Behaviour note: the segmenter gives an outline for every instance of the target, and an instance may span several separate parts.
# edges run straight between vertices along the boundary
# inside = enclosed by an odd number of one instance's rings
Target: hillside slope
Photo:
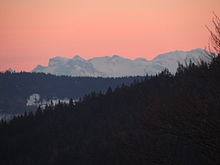
[[[128,84],[132,83],[135,79],[141,79],[144,77],[135,77],[113,78],[101,78],[77,77],[57,76],[48,74],[38,73],[24,73],[26,72],[16,73],[7,72],[5,73],[0,73],[0,116],[6,114],[10,115],[11,114],[20,114],[26,111],[36,109],[36,107],[26,106],[28,104],[28,100],[33,96],[39,96],[42,103],[44,100],[49,101],[55,99],[68,99],[72,98],[72,99],[76,100],[93,91],[99,92],[100,91],[105,92],[109,86],[113,88],[119,86],[123,83]]]

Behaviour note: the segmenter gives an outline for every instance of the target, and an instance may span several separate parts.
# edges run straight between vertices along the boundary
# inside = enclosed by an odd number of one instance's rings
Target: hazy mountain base
[[[69,104],[60,104],[54,107],[52,106],[47,107],[45,111],[39,109],[36,113],[18,117],[8,123],[3,122],[0,126],[0,163],[5,165],[10,164],[33,164],[45,164],[54,165],[58,164],[115,165],[119,165],[123,164],[130,165],[138,164],[149,165],[215,165],[220,164],[220,119],[220,57],[216,57],[209,66],[202,62],[198,67],[191,63],[186,67],[180,66],[175,76],[173,76],[166,70],[154,77],[146,77],[144,81],[134,83],[130,87],[124,86],[120,88],[116,88],[114,92],[109,88],[106,95],[95,93],[85,96],[83,100],[74,105],[71,101]]]

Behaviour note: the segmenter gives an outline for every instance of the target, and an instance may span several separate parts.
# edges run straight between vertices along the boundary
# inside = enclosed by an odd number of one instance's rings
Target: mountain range
[[[213,58],[209,64],[205,63],[201,63],[197,65],[191,63],[185,67],[181,65],[174,76],[167,71],[163,71],[156,76],[147,76],[129,85],[124,84],[113,89],[109,87],[104,93],[99,91],[100,87],[118,82],[127,81],[129,77],[119,78],[104,78],[57,76],[41,73],[12,73],[8,72],[0,74],[0,103],[7,104],[15,110],[21,109],[15,105],[15,100],[12,94],[17,95],[17,101],[19,101],[22,93],[24,97],[29,92],[30,96],[28,100],[27,104],[32,105],[33,101],[38,104],[41,98],[51,98],[51,96],[73,96],[83,90],[88,91],[88,89],[93,90],[97,87],[95,92],[87,94],[76,102],[72,100],[63,103],[58,101],[58,104],[51,103],[44,107],[39,107],[35,112],[27,112],[23,115],[19,115],[8,121],[0,120],[0,165],[7,165],[94,165],[220,165],[220,101],[220,55]],[[2,100],[7,97],[7,100]]]
[[[116,77],[135,76],[154,75],[166,68],[172,73],[175,73],[179,63],[184,64],[185,62],[194,61],[194,62],[204,58],[206,51],[202,49],[196,49],[189,51],[175,51],[163,54],[157,55],[154,59],[150,60],[146,60],[145,58],[137,58],[132,60],[116,55],[109,57],[110,56],[101,57],[97,57],[86,60],[79,56],[75,56],[70,59],[63,57],[54,57],[49,60],[48,66],[43,66],[39,65],[33,69],[33,72],[39,72],[48,73],[56,75],[62,75],[86,77]]]

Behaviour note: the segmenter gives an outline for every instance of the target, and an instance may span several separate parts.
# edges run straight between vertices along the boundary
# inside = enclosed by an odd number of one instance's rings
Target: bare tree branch
[[[210,42],[208,46],[209,51],[215,54],[215,55],[219,55],[220,53],[220,18],[213,12],[214,17],[213,17],[212,21],[213,25],[213,29],[210,29],[207,25],[206,27],[210,34]]]

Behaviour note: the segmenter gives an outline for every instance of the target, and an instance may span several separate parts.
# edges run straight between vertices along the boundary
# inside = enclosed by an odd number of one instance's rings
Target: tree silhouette
[[[206,26],[208,30],[210,33],[210,43],[209,48],[211,51],[212,52],[216,54],[220,54],[220,19],[214,12],[213,14],[214,16],[212,20],[214,30],[211,29],[207,26]]]

